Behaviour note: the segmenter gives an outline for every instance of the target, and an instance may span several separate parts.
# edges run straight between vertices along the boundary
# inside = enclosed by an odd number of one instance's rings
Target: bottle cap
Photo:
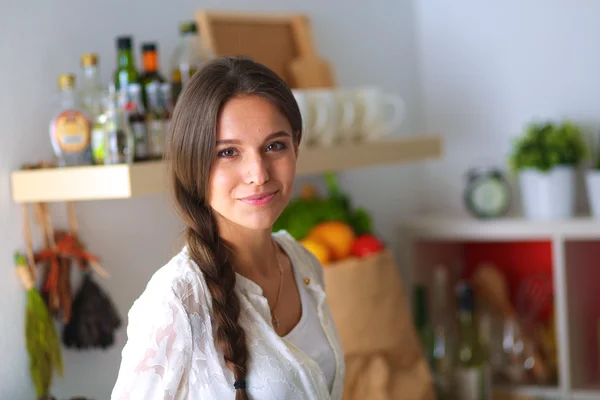
[[[181,34],[183,35],[188,34],[194,34],[198,32],[198,30],[197,25],[195,21],[187,21],[180,23],[179,29],[180,33]]]
[[[60,74],[58,77],[58,85],[60,90],[73,89],[75,88],[75,75],[73,74]]]
[[[116,38],[117,44],[117,48],[120,50],[130,50],[132,47],[132,37],[130,36],[120,36]]]
[[[157,44],[153,42],[147,42],[142,44],[142,52],[156,52],[157,50]]]
[[[81,57],[81,65],[84,67],[97,66],[98,64],[98,54],[96,53],[84,53]]]

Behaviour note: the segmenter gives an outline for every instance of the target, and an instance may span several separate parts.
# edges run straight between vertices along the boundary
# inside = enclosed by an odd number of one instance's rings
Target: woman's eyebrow
[[[289,137],[293,136],[288,132],[284,131],[280,131],[272,133],[266,137],[264,141],[266,142],[272,140],[276,138],[285,137]],[[217,140],[216,144],[217,146],[226,145],[239,145],[242,143],[240,140],[234,139],[224,139],[222,140]]]

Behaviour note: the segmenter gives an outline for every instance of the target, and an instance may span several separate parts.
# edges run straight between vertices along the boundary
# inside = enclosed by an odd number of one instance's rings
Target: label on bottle
[[[159,158],[163,156],[164,148],[165,128],[165,124],[163,120],[150,120],[148,124],[149,151],[151,157],[155,158]]]
[[[83,152],[89,146],[91,138],[91,129],[89,121],[80,111],[74,110],[67,110],[58,115],[54,121],[52,132],[58,146],[64,154],[70,154]]]
[[[148,143],[147,130],[145,122],[135,122],[131,124],[134,136],[135,150],[134,158],[139,159],[145,159],[149,157],[148,150]]]
[[[481,367],[474,367],[472,368],[457,368],[455,372],[456,374],[456,389],[457,399],[466,400],[486,400],[491,399],[490,394],[491,396],[489,385],[489,378],[488,373],[486,373],[487,368]]]

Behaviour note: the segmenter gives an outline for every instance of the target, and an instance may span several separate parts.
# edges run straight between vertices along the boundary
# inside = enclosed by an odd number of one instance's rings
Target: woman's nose
[[[268,167],[268,162],[264,158],[259,155],[252,155],[247,161],[244,166],[245,168],[244,179],[245,177],[245,183],[250,184],[262,185],[269,180]]]

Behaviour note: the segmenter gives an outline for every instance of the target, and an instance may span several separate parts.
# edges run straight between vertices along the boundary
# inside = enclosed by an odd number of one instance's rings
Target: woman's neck
[[[233,264],[236,271],[242,275],[250,279],[254,277],[264,278],[270,276],[276,271],[277,263],[276,255],[277,247],[271,235],[271,230],[258,231],[228,224],[220,224],[219,229],[219,233],[222,239],[224,239],[233,252]]]

